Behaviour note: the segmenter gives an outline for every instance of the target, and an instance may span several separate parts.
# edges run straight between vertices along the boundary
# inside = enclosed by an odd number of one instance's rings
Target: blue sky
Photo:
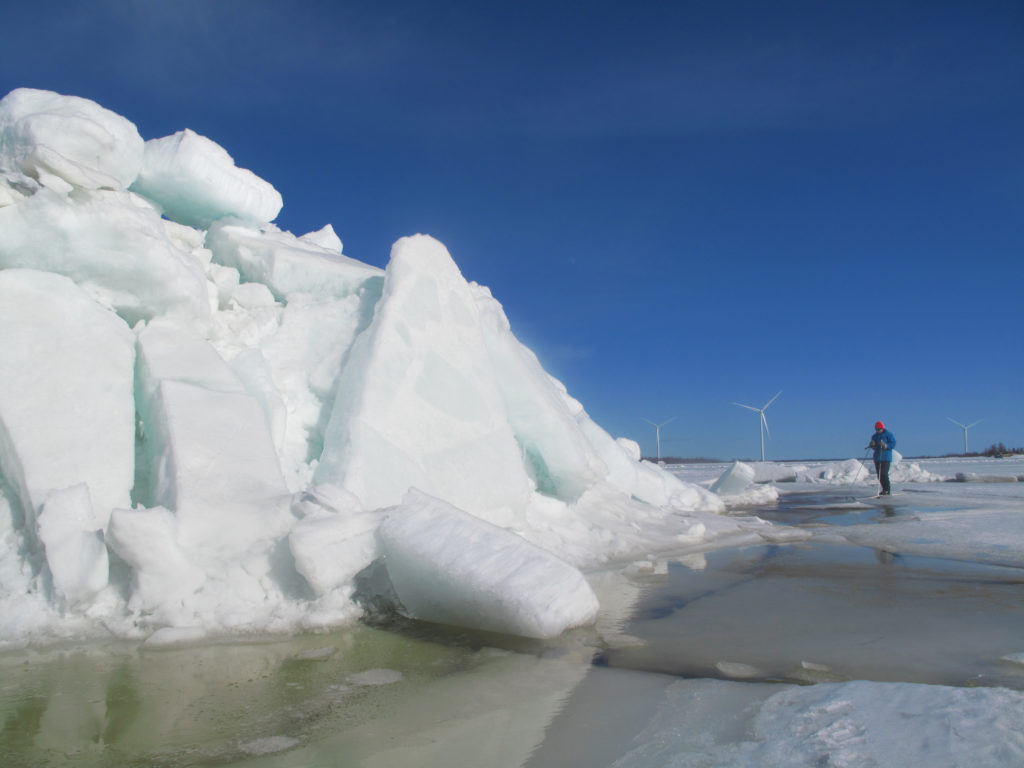
[[[78,3],[38,0],[5,6],[0,94],[22,85],[88,97],[134,121],[145,139],[189,128],[213,139],[281,192],[286,204],[276,223],[298,234],[332,223],[351,257],[383,266],[397,237],[423,231],[444,241],[467,278],[491,287],[518,335],[612,435],[632,437],[653,455],[655,431],[642,420],[675,420],[662,430],[662,455],[740,458],[759,455],[758,416],[731,403],[762,404],[782,389],[769,411],[768,458],[859,457],[877,418],[888,423],[907,456],[960,451],[963,432],[945,419],[984,420],[970,432],[971,448],[1024,442],[1024,6],[1019,0],[964,2],[515,2],[262,2],[255,0]]]

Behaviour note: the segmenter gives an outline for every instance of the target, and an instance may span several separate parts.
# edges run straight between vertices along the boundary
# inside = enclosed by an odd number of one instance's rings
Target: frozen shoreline
[[[0,654],[11,683],[1,708],[8,720],[30,701],[41,707],[40,727],[58,730],[24,734],[14,746],[25,754],[78,754],[76,765],[102,764],[113,755],[159,755],[163,765],[186,765],[200,753],[246,768],[295,768],[310,764],[527,766],[546,768],[585,758],[593,766],[760,766],[860,765],[1012,768],[1024,760],[1024,663],[1024,646],[986,663],[1000,675],[955,685],[899,681],[900,654],[893,654],[895,677],[887,681],[843,680],[844,653],[825,642],[816,653],[795,647],[782,669],[799,668],[813,686],[751,680],[772,680],[772,647],[785,646],[787,621],[772,624],[773,600],[787,601],[789,610],[841,630],[844,619],[870,633],[871,597],[861,589],[842,589],[854,575],[892,595],[893,578],[915,592],[904,595],[925,614],[901,616],[898,601],[886,609],[912,633],[900,641],[908,666],[923,669],[946,641],[968,660],[981,624],[961,624],[959,633],[928,627],[943,616],[942,601],[982,600],[991,612],[1008,601],[1024,612],[1012,574],[1003,569],[1006,595],[968,591],[975,570],[990,581],[991,566],[944,560],[945,586],[929,587],[936,570],[883,560],[870,548],[846,543],[847,532],[876,529],[893,544],[900,528],[949,527],[958,513],[973,518],[1021,509],[1021,495],[974,494],[968,484],[940,483],[906,495],[893,516],[830,502],[832,495],[853,496],[859,486],[817,486],[783,497],[780,514],[794,517],[771,525],[813,535],[777,548],[789,570],[764,566],[752,577],[720,570],[729,559],[756,562],[756,546],[645,560],[589,574],[603,607],[596,628],[576,630],[551,641],[532,641],[415,624],[397,633],[361,627],[336,632],[147,650],[132,643],[12,651]],[[671,660],[636,633],[643,616],[657,617],[657,594],[666,580],[688,573],[699,579],[688,588],[707,594],[700,582],[717,581],[718,608],[706,599],[692,604],[711,613],[687,621],[690,630],[719,627],[731,644],[698,638],[695,647],[717,680],[606,664],[648,652],[671,666]],[[822,599],[830,592],[863,602],[862,612],[827,609],[771,585],[773,577]],[[854,559],[825,568],[829,559],[805,562],[805,554],[836,546]],[[992,614],[995,627],[1011,638],[1024,635]],[[875,521],[843,524],[839,517],[876,514]],[[755,605],[766,623],[758,631],[754,612],[742,604]],[[815,578],[830,580],[838,589],[822,591]],[[879,628],[879,648],[894,647]],[[759,652],[743,656],[742,641]],[[97,699],[106,715],[96,719]],[[97,749],[97,734],[109,741]],[[202,712],[218,712],[212,723]]]

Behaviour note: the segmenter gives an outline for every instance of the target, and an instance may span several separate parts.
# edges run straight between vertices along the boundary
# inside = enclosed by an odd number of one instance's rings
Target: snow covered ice
[[[30,190],[42,185],[66,194],[75,188],[124,190],[136,179],[143,165],[144,144],[135,126],[128,120],[87,99],[24,88],[11,92],[0,103],[0,172],[16,186],[27,186]]]
[[[112,508],[129,505],[134,476],[135,414],[132,391],[136,341],[129,327],[65,277],[31,270],[9,269],[0,271],[0,407],[3,429],[2,467],[6,484],[17,496],[28,526],[50,492],[85,482],[94,510],[97,531],[105,528]]]
[[[316,482],[334,482],[347,488],[371,508],[396,505],[412,486],[479,514],[504,515],[507,523],[514,524],[513,515],[527,508],[531,484],[508,419],[484,341],[479,314],[470,288],[441,244],[425,238],[405,238],[394,245],[383,292],[370,325],[353,345],[326,430],[325,447],[315,476]]]
[[[422,234],[398,240],[385,270],[349,257],[331,225],[298,237],[272,224],[284,202],[270,183],[236,165],[227,150],[188,129],[143,142],[132,122],[85,99],[20,88],[0,100],[0,467],[3,473],[2,643],[11,645],[66,636],[145,636],[177,629],[186,636],[288,630],[348,623],[361,614],[356,576],[377,562],[393,571],[410,613],[506,630],[548,636],[594,619],[595,604],[580,570],[682,543],[697,545],[744,535],[744,525],[723,516],[724,498],[641,461],[635,444],[609,436],[516,339],[500,305],[486,288],[467,281],[442,243]],[[398,521],[435,520],[442,508],[464,542],[458,569],[441,579],[449,553]],[[503,568],[530,578],[494,580],[492,550],[504,551]],[[421,587],[414,601],[408,588],[409,578]]]
[[[216,220],[232,217],[255,223],[267,223],[275,219],[283,204],[281,196],[271,185],[248,170],[237,168],[229,154],[214,142],[187,129],[172,136],[146,141],[142,166],[132,185],[135,191],[157,204],[168,218],[185,225],[206,229]]]
[[[411,617],[496,632],[542,638],[557,636],[565,626],[591,623],[596,617],[599,601],[578,569],[517,536],[414,490],[409,492],[408,503],[394,508],[380,528],[381,545],[391,581],[405,610]]]
[[[768,503],[778,498],[778,492],[775,486],[765,483],[759,485],[755,483],[758,473],[755,468],[742,462],[736,461],[709,487],[712,492],[729,500],[730,506],[751,505]]]

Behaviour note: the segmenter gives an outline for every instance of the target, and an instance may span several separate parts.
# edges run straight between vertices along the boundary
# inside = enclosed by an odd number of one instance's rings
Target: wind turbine
[[[761,457],[761,461],[765,462],[765,432],[768,431],[770,436],[764,412],[778,397],[781,393],[781,389],[779,392],[760,408],[733,402],[733,404],[759,413],[760,417]]]
[[[967,455],[968,451],[968,430],[983,420],[979,420],[968,425],[965,425],[958,422],[947,416],[947,419],[963,429],[964,433],[964,455]]]
[[[642,419],[656,428],[657,458],[659,464],[661,459],[660,452],[660,427],[665,425],[676,419],[678,417],[672,417],[672,418],[659,424],[646,419]]]

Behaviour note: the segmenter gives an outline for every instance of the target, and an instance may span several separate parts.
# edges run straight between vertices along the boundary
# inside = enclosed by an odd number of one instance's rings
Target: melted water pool
[[[644,640],[644,646],[609,650],[599,655],[598,664],[689,677],[802,682],[856,679],[962,685],[999,685],[1024,689],[1019,670],[1001,659],[1024,646],[1024,572],[1018,569],[898,555],[850,545],[807,543],[782,547],[764,546],[708,554],[704,570],[693,570],[680,563],[671,563],[664,584],[652,589],[642,599],[626,632]]]

